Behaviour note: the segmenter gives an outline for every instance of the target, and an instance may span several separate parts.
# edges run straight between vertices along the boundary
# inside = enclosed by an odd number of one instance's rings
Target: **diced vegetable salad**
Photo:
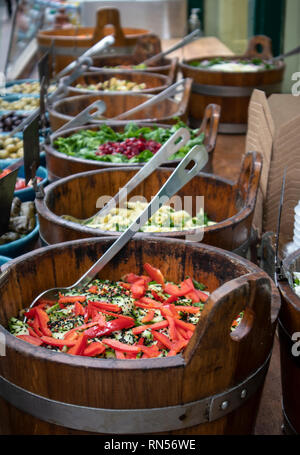
[[[179,286],[165,280],[160,270],[147,263],[144,265],[145,275],[136,275],[130,272],[117,282],[96,279],[82,291],[75,290],[67,294],[58,296],[57,301],[40,300],[37,306],[28,310],[24,313],[27,319],[25,323],[21,318],[11,318],[9,322],[9,331],[21,340],[56,351],[76,355],[104,358],[133,359],[172,356],[183,352],[193,334],[209,293],[204,291],[205,286],[188,277]],[[235,321],[232,326],[233,330],[239,322]]]
[[[167,129],[155,126],[151,126],[139,127],[136,123],[131,122],[126,125],[123,132],[119,132],[115,131],[106,124],[100,126],[98,131],[86,130],[81,130],[67,137],[59,137],[54,141],[54,145],[58,151],[69,156],[73,156],[78,158],[116,163],[141,163],[149,161],[159,149],[176,131],[182,127],[187,128],[191,134],[191,138],[185,146],[169,157],[170,160],[182,159],[190,150],[195,145],[203,145],[204,137],[204,133],[199,134],[199,129],[191,129],[183,122],[179,121],[174,125]]]

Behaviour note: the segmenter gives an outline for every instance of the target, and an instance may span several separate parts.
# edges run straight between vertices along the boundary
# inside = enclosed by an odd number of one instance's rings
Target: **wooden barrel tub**
[[[157,237],[185,238],[223,248],[227,250],[246,251],[251,235],[251,228],[261,170],[262,160],[261,155],[255,152],[249,152],[244,158],[239,178],[235,184],[214,175],[200,173],[195,177],[177,193],[183,203],[182,208],[188,210],[184,202],[184,198],[191,197],[192,201],[191,205],[193,217],[199,209],[197,196],[204,196],[204,210],[212,221],[218,221],[216,225],[206,227],[202,230],[193,230],[156,233]],[[78,224],[61,218],[62,215],[70,215],[77,218],[84,219],[91,217],[101,208],[97,206],[97,199],[103,196],[114,196],[133,176],[137,172],[136,168],[128,167],[124,169],[120,168],[86,172],[64,178],[53,183],[45,188],[45,195],[43,199],[36,199],[36,207],[39,219],[41,240],[47,244],[52,244],[72,240],[98,236],[121,235],[117,232],[103,231]],[[173,170],[165,168],[159,168],[152,174],[129,195],[128,200],[133,196],[144,196],[149,202],[169,177]],[[149,237],[149,233],[142,233],[142,237]]]
[[[100,125],[104,123],[122,132],[127,122],[105,122],[103,121],[98,123],[98,126],[94,125],[89,125],[78,128],[66,130],[61,133],[53,133],[51,140],[51,144],[45,144],[46,157],[48,174],[48,180],[53,181],[66,176],[97,169],[103,169],[121,167],[138,166],[131,164],[112,163],[83,159],[66,155],[56,150],[54,144],[57,137],[66,137],[75,133],[83,129],[89,129],[93,130],[98,129]],[[207,172],[212,172],[212,160],[217,136],[219,116],[219,110],[218,106],[210,105],[207,108],[205,117],[199,129],[199,134],[205,133],[204,144],[209,154],[209,160],[206,166],[203,170]],[[161,127],[168,128],[168,125],[157,123],[151,123],[137,122],[141,126],[152,126],[156,125]],[[178,160],[165,162],[166,167],[173,167],[178,164]]]
[[[60,29],[54,29],[40,30],[37,35],[37,39],[39,50],[41,57],[45,52],[50,50],[53,43],[53,49],[52,53],[54,60],[53,64],[54,68],[54,73],[58,73],[70,63],[75,60],[88,49],[106,36],[113,33],[115,38],[115,42],[113,46],[105,50],[105,53],[127,55],[132,53],[140,37],[146,38],[151,33],[145,29],[127,28],[121,27],[120,20],[119,10],[114,8],[102,8],[97,11],[95,28],[87,27],[71,27]]]
[[[94,102],[98,100],[104,101],[106,105],[106,110],[103,115],[109,119],[119,115],[151,99],[154,95],[136,93],[114,93],[113,95],[108,92],[103,92],[102,94],[82,95],[64,98],[48,106],[49,118],[51,129],[55,131],[69,121]],[[176,123],[178,118],[186,122],[187,120],[187,108],[191,90],[192,79],[188,78],[184,81],[184,86],[180,102],[174,98],[163,99],[160,103],[141,110],[132,116],[128,116],[128,120],[138,120],[145,122],[172,124]],[[94,120],[95,124],[103,123],[103,120]]]
[[[299,388],[300,380],[300,345],[297,349],[296,343],[300,338],[300,299],[291,288],[289,280],[279,281],[279,287],[282,303],[278,323],[278,329],[280,344],[281,374],[283,400],[282,398],[283,421],[284,431],[289,434],[300,434],[300,416],[299,412],[300,406]],[[283,260],[283,267],[286,272],[286,276],[290,276],[292,271],[300,271],[300,249],[291,254]],[[295,354],[292,350],[294,344]]]
[[[88,85],[108,81],[113,77],[119,80],[127,80],[139,84],[144,83],[146,84],[146,88],[139,90],[128,91],[127,93],[149,94],[158,94],[172,84],[174,76],[173,73],[166,76],[161,74],[141,71],[130,71],[128,72],[112,70],[100,70],[96,71],[91,71],[84,73],[74,81],[71,85],[67,87],[67,98],[84,94],[95,95],[99,95],[106,93],[113,95],[120,92],[118,91],[90,90],[87,88],[77,88],[76,85],[81,84]]]
[[[253,430],[265,377],[269,364],[280,300],[277,289],[266,273],[253,264],[231,253],[206,245],[193,244],[178,240],[146,238],[142,240],[138,235],[102,270],[100,278],[118,279],[129,270],[140,274],[146,261],[160,268],[167,279],[178,282],[188,275],[205,283],[212,292],[189,344],[184,353],[173,357],[135,360],[98,359],[64,354],[33,346],[11,335],[5,328],[10,318],[29,305],[40,292],[52,287],[69,285],[77,280],[103,253],[114,240],[108,238],[95,238],[65,243],[37,250],[3,266],[0,282],[1,301],[0,314],[0,340],[5,340],[6,352],[0,363],[0,433],[5,434],[86,434],[90,433],[119,434],[250,434]],[[230,333],[231,323],[242,310],[245,318],[235,332]]]
[[[216,58],[217,57],[195,58],[184,61],[178,65],[184,77],[191,77],[193,80],[192,93],[189,104],[189,118],[192,125],[203,117],[205,106],[210,103],[220,104],[222,111],[219,130],[222,133],[245,133],[247,130],[248,106],[252,92],[255,88],[265,91],[267,96],[271,94],[280,92],[284,75],[285,65],[282,61],[276,62],[276,69],[268,69],[256,72],[233,72],[211,71],[191,66],[190,63],[194,61],[202,61]],[[231,60],[236,58],[245,59],[256,57],[266,59],[272,58],[271,41],[269,38],[262,36],[256,36],[250,42],[247,52],[242,56],[219,56],[226,60]],[[261,53],[257,52],[256,46],[262,45],[263,49]]]

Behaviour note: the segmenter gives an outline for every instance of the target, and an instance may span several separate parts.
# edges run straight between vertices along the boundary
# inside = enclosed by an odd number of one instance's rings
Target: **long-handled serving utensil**
[[[41,298],[48,300],[56,301],[60,293],[65,293],[74,290],[75,288],[79,290],[87,286],[104,267],[127,243],[135,234],[162,205],[176,193],[196,175],[206,164],[208,160],[208,155],[206,150],[198,146],[194,146],[191,150],[182,160],[178,165],[167,181],[158,192],[145,209],[129,227],[124,232],[108,249],[94,265],[81,277],[73,284],[68,287],[59,287],[50,289],[43,292],[35,298],[30,306],[31,309]],[[187,167],[194,162],[194,166],[190,169]]]
[[[127,183],[98,213],[87,219],[81,220],[71,216],[64,215],[64,218],[75,223],[86,224],[93,220],[96,217],[103,216],[120,203],[127,198],[128,194],[150,175],[164,162],[166,162],[170,156],[184,146],[190,140],[190,132],[185,128],[180,128],[165,142],[159,150]]]

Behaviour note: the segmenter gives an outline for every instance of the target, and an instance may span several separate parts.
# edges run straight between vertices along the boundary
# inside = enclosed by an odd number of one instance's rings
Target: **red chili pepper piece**
[[[160,353],[159,349],[157,345],[152,345],[154,346],[142,346],[141,349],[145,356],[145,357],[150,358],[157,357],[161,354]]]
[[[75,344],[75,345],[68,350],[68,354],[77,355],[83,355],[83,353],[86,347],[87,341],[87,337],[84,333],[80,335]]]
[[[146,272],[153,281],[155,281],[163,286],[164,286],[165,282],[163,275],[159,269],[152,266],[148,263],[144,263],[144,268]]]
[[[131,292],[132,296],[134,299],[138,299],[144,296],[146,291],[146,288],[144,280],[139,280],[132,284],[131,288]]]
[[[180,340],[172,344],[172,347],[167,355],[168,356],[173,356],[180,352],[182,349],[183,348],[187,346],[188,342],[188,340]]]
[[[148,329],[153,330],[157,330],[168,327],[169,324],[168,321],[164,320],[153,324],[146,325],[135,327],[132,330],[133,334],[137,335],[141,333],[145,330]]]
[[[142,320],[143,324],[144,323],[152,321],[153,317],[154,319],[155,314],[156,313],[152,310],[148,311],[147,313]]]
[[[98,337],[105,335],[107,335],[115,331],[130,328],[134,326],[134,319],[133,322],[132,322],[124,318],[119,318],[114,320],[106,322],[105,326],[96,326],[89,329],[85,331],[85,335],[89,338],[93,338]]]
[[[137,354],[138,353],[141,351],[141,346],[134,345],[130,345],[120,342],[120,341],[107,338],[106,338],[102,340],[103,343],[112,348],[119,351]]]
[[[42,336],[41,339],[44,343],[52,346],[61,347],[65,346],[70,347],[74,346],[76,343],[77,342],[73,340],[57,339],[45,336]]]
[[[31,344],[38,346],[41,346],[43,344],[42,340],[34,336],[28,335],[17,335],[16,337]]]
[[[107,302],[101,301],[88,301],[88,305],[89,304],[98,308],[114,312],[121,312],[121,308],[117,305],[115,304],[111,304]]]
[[[169,323],[169,336],[171,340],[172,341],[176,341],[178,338],[174,319],[171,317],[167,316],[166,318]]]
[[[89,293],[96,294],[98,293],[98,286],[96,285],[92,285],[94,286],[91,286],[88,290]]]
[[[159,332],[153,330],[152,332],[154,339],[158,341],[160,343],[165,347],[168,349],[171,349],[172,347],[172,343],[170,339],[165,335]]]
[[[39,327],[43,335],[47,336],[52,337],[52,334],[50,330],[47,325],[48,321],[49,321],[49,317],[45,311],[39,308],[37,308],[36,311],[36,316],[38,320],[39,324]]]
[[[85,310],[83,306],[78,302],[75,302],[75,308],[74,306],[75,314],[76,316],[80,315],[84,315],[85,314]]]
[[[176,305],[175,307],[177,311],[185,312],[195,314],[200,312],[200,308],[199,307],[191,306],[184,306]]]
[[[102,343],[98,342],[92,342],[84,349],[83,354],[85,356],[90,356],[92,357],[101,354],[105,351],[106,348],[105,347]]]
[[[190,323],[185,322],[179,319],[174,319],[176,325],[185,329],[186,330],[193,332],[195,331],[195,325],[194,325]]]
[[[66,304],[67,303],[75,303],[76,301],[79,302],[85,302],[86,300],[86,296],[79,295],[77,296],[64,296],[60,295],[59,298],[58,303]]]

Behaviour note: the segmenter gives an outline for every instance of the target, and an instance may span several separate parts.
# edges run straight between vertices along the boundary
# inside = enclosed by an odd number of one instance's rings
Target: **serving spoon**
[[[193,178],[206,164],[208,160],[208,154],[206,150],[196,144],[190,151],[181,161],[169,178],[140,215],[136,219],[96,262],[90,269],[73,284],[67,287],[60,287],[49,289],[43,292],[36,297],[31,304],[30,308],[34,307],[40,299],[46,299],[50,301],[57,301],[59,294],[69,292],[75,289],[79,291],[88,285],[95,277],[109,262],[128,242],[139,230],[156,212],[168,200]],[[190,170],[188,167],[191,163],[195,163]],[[26,316],[23,321],[26,322]]]

